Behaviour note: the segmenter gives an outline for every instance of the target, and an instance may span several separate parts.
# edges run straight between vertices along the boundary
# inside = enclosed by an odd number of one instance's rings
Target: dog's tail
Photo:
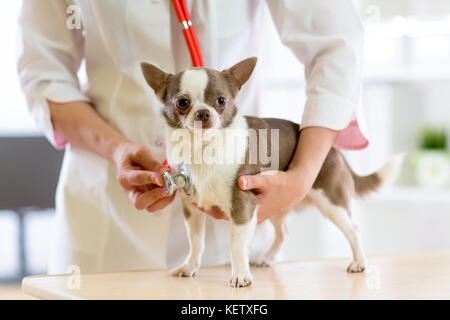
[[[360,176],[355,173],[351,171],[355,186],[355,191],[358,196],[362,197],[378,189],[383,185],[391,184],[395,181],[399,174],[401,169],[401,165],[405,156],[405,153],[399,153],[401,154],[396,154],[391,157],[388,162],[383,165],[379,170],[369,175],[365,176]]]

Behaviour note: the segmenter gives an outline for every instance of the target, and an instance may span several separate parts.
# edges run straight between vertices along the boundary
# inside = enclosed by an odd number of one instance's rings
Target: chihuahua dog
[[[185,219],[189,238],[190,250],[183,264],[171,271],[171,275],[193,277],[199,269],[205,244],[205,214],[199,208],[219,207],[229,218],[231,226],[231,256],[232,274],[229,284],[233,287],[245,287],[252,283],[248,251],[257,223],[258,206],[255,201],[256,197],[252,191],[243,191],[238,187],[237,178],[242,175],[259,174],[267,168],[286,171],[295,152],[300,134],[300,125],[286,120],[245,116],[239,115],[235,100],[238,92],[253,72],[257,59],[253,57],[244,60],[228,69],[221,71],[204,68],[191,68],[175,74],[167,73],[151,64],[143,62],[141,68],[145,79],[163,105],[162,114],[166,125],[167,157],[171,166],[182,167],[189,172],[193,191],[188,194],[181,192]],[[355,196],[363,196],[394,179],[401,165],[402,156],[395,156],[378,171],[367,176],[360,176],[353,172],[340,152],[336,148],[331,148],[312,188],[298,207],[315,206],[342,231],[349,242],[353,253],[353,260],[347,268],[347,272],[363,272],[368,265],[356,227],[351,218],[350,201]],[[281,212],[270,219],[275,231],[275,239],[270,249],[252,264],[259,266],[271,266],[285,238],[287,212]],[[200,156],[214,143],[216,153],[227,154],[234,152],[234,161],[221,162],[207,161]],[[267,162],[252,158],[251,152],[261,148],[261,141],[271,146],[277,144],[276,152],[271,148],[271,160]],[[211,131],[222,132],[226,130],[238,132],[240,144],[224,133],[220,144],[206,138]],[[183,161],[174,161],[174,148],[182,149]],[[188,144],[179,145],[179,139],[173,139],[181,135],[187,137]],[[255,131],[257,136],[252,145],[250,137]]]

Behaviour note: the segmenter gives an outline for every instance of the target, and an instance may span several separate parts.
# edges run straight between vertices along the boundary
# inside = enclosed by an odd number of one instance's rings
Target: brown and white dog
[[[170,273],[176,276],[194,277],[200,266],[202,255],[205,245],[205,214],[197,206],[204,207],[219,206],[230,219],[231,227],[231,248],[232,276],[229,284],[234,287],[242,287],[250,285],[252,281],[249,265],[248,249],[256,227],[258,207],[253,192],[240,190],[237,184],[237,176],[261,173],[266,166],[276,170],[286,170],[295,151],[300,132],[298,124],[281,119],[252,117],[239,115],[235,99],[241,87],[249,78],[256,64],[257,58],[248,58],[225,70],[218,71],[207,68],[191,68],[176,74],[169,74],[148,63],[141,64],[144,77],[164,106],[162,112],[166,125],[167,157],[171,165],[182,165],[189,171],[194,192],[189,196],[181,192],[183,203],[185,219],[189,237],[190,249],[185,262]],[[354,259],[348,267],[347,272],[363,272],[367,266],[367,262],[356,227],[351,218],[350,201],[354,196],[363,196],[395,178],[401,164],[402,156],[395,156],[377,172],[367,176],[360,176],[353,172],[339,151],[332,147],[313,186],[299,207],[315,206],[341,230],[349,241]],[[230,147],[235,154],[234,162],[214,162],[202,160],[201,156],[205,150],[215,143],[205,137],[212,131],[221,132],[232,129],[239,132],[240,144],[230,140],[229,135],[223,134],[224,140],[215,146],[216,152],[229,153]],[[285,221],[288,212],[282,212],[269,220],[274,224],[275,240],[268,252],[256,261],[255,265],[264,266],[272,264],[285,237],[286,230]],[[271,162],[263,164],[259,158],[255,161],[250,161],[250,150],[257,150],[263,138],[268,145],[274,144],[270,130],[275,128],[279,138],[275,141],[279,154],[271,154]],[[189,143],[182,146],[184,157],[182,163],[173,160],[173,149],[180,150],[179,139],[180,133],[188,138]],[[250,145],[250,132],[257,132],[256,147]],[[196,135],[196,125],[200,124],[202,134]],[[263,135],[258,133],[264,131],[269,134]]]

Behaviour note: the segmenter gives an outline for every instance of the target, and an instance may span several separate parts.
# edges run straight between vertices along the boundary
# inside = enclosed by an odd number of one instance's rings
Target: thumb
[[[145,148],[139,154],[136,159],[135,159],[137,163],[145,169],[151,171],[160,172],[164,171],[164,166],[154,159],[150,151],[151,150],[149,150]]]
[[[267,177],[266,177],[262,175],[258,174],[256,175],[244,176],[240,176],[238,179],[238,184],[240,189],[243,190],[252,190],[254,189],[261,190],[265,189]]]

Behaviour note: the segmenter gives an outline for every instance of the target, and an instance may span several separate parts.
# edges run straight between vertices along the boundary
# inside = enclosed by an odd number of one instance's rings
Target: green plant
[[[447,145],[447,133],[445,129],[439,128],[426,127],[421,130],[420,137],[420,147],[423,149],[436,149],[445,150]]]

